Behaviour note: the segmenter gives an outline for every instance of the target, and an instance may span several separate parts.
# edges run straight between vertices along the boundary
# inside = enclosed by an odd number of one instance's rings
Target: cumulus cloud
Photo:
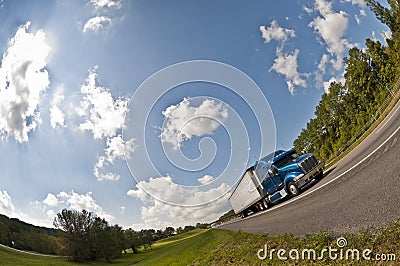
[[[214,177],[210,175],[205,175],[202,177],[197,179],[197,180],[200,184],[205,185],[213,181],[214,179]]]
[[[140,181],[134,190],[128,190],[127,195],[139,199],[145,204],[141,209],[141,217],[144,223],[133,225],[133,227],[144,228],[164,228],[168,226],[174,226],[172,227],[182,226],[199,222],[210,222],[218,219],[222,214],[228,210],[228,201],[230,186],[224,183],[219,186],[206,191],[202,191],[197,188],[192,188],[182,187],[174,183],[170,176],[164,177],[150,178],[148,182]],[[164,200],[174,202],[181,202],[179,206],[175,205],[171,205],[160,201],[149,196],[143,189],[147,191],[153,191],[152,195],[162,193]],[[201,203],[205,204],[198,206],[193,206]],[[164,218],[160,222],[160,217]]]
[[[64,127],[65,125],[65,115],[63,111],[59,108],[60,103],[64,100],[63,89],[62,87],[58,87],[55,92],[51,103],[50,112],[50,123],[52,128],[60,127]]]
[[[68,193],[63,191],[55,195],[49,192],[46,198],[41,202],[45,204],[45,208],[42,208],[43,212],[46,211],[47,216],[54,218],[54,214],[65,208],[70,209],[74,209],[79,211],[84,210],[91,212],[93,212],[98,216],[104,218],[109,221],[113,221],[114,217],[106,212],[102,207],[98,205],[96,201],[92,196],[92,192],[88,192],[84,194],[79,194],[73,191]],[[40,201],[35,203],[40,206]]]
[[[277,51],[277,59],[276,57],[270,71],[273,70],[280,74],[284,76],[290,93],[294,95],[295,90],[294,86],[299,86],[306,87],[306,80],[302,78],[300,73],[297,70],[298,64],[297,66],[297,61],[299,50],[296,49],[293,53],[286,54],[281,52],[282,51]]]
[[[99,156],[97,162],[94,167],[93,173],[99,181],[104,180],[112,180],[117,181],[120,177],[119,175],[112,173],[101,173],[101,169],[106,165],[113,165],[116,159],[120,159],[129,158],[130,154],[134,151],[135,146],[133,138],[125,142],[120,135],[107,139],[107,147],[105,150],[105,155]]]
[[[45,204],[49,206],[53,207],[57,206],[59,202],[58,198],[54,195],[50,193],[49,192],[47,196],[42,202]]]
[[[7,139],[10,136],[14,136],[15,140],[20,143],[28,141],[28,133],[36,129],[41,120],[40,119],[39,104],[42,93],[47,89],[50,83],[48,73],[46,69],[47,61],[48,56],[51,50],[50,46],[46,43],[46,36],[43,30],[39,30],[34,33],[29,33],[30,21],[24,25],[19,27],[15,35],[8,43],[8,47],[3,55],[0,70],[0,134],[3,139]]]
[[[353,5],[359,5],[361,7],[365,7],[366,5],[365,1],[363,0],[344,0],[344,1],[352,4]]]
[[[115,8],[117,9],[121,8],[121,4],[122,0],[118,1],[112,0],[90,0],[90,3],[94,6],[96,10],[107,8]]]
[[[326,72],[326,66],[329,62],[330,57],[329,56],[328,54],[323,54],[319,63],[317,69],[314,73],[315,75],[316,85],[320,87],[322,86],[323,82],[323,77]]]
[[[123,0],[115,1],[117,0],[90,0],[90,2],[94,8],[94,12],[97,16],[88,19],[84,25],[83,30],[84,33],[90,31],[97,32],[104,29],[111,27],[113,23],[116,16],[114,11],[121,9]]]
[[[295,31],[290,29],[285,29],[279,26],[276,20],[271,21],[271,25],[267,28],[264,26],[260,26],[260,30],[262,34],[262,37],[265,41],[265,43],[268,43],[273,40],[281,41],[283,42],[290,38],[296,37],[295,36]]]
[[[0,191],[0,213],[9,216],[14,216],[15,212],[15,208],[12,202],[12,200],[8,192],[3,190],[4,191]]]
[[[104,16],[97,16],[88,20],[85,24],[83,28],[83,32],[91,31],[96,32],[104,29],[111,26],[112,22],[112,19],[108,17]]]
[[[326,48],[330,55],[336,57],[330,61],[336,70],[340,70],[343,66],[343,57],[346,50],[352,46],[344,36],[348,26],[348,19],[347,15],[344,11],[334,12],[332,9],[332,3],[324,0],[315,0],[315,8],[320,12],[321,16],[316,17],[313,21],[309,23],[309,27],[313,28],[324,41],[327,47]]]
[[[85,118],[85,121],[79,125],[79,129],[83,131],[92,131],[94,139],[101,139],[105,137],[114,137],[117,133],[123,127],[125,114],[128,108],[128,99],[124,97],[114,98],[111,94],[108,88],[101,87],[96,84],[97,72],[96,74],[97,68],[96,66],[89,71],[89,75],[86,80],[84,85],[82,85],[80,91],[84,96],[80,103],[80,106],[75,109],[78,115]]]
[[[103,173],[101,169],[108,165],[113,165],[116,159],[122,159],[126,156],[129,156],[134,150],[134,139],[124,141],[120,133],[123,128],[125,115],[128,109],[128,103],[129,99],[125,97],[120,97],[116,98],[112,96],[110,90],[101,86],[97,85],[97,66],[89,70],[89,75],[79,91],[84,95],[79,105],[75,110],[79,116],[83,117],[84,121],[77,127],[82,131],[89,131],[93,134],[93,138],[98,140],[102,139],[106,142],[105,154],[97,157],[97,161],[93,169],[93,173],[98,180],[118,180],[120,176],[113,173]]]
[[[306,83],[305,79],[300,76],[307,74],[300,74],[297,69],[298,68],[297,57],[298,59],[299,50],[297,49],[291,53],[285,53],[283,52],[286,41],[290,38],[295,38],[295,31],[290,29],[285,29],[278,25],[277,21],[273,20],[268,28],[261,26],[260,30],[262,34],[262,37],[265,41],[265,43],[269,43],[270,41],[275,40],[279,42],[276,51],[276,57],[270,70],[273,70],[279,74],[283,75],[287,84],[290,94],[294,96],[295,90],[295,86],[300,86],[305,87]],[[304,10],[309,11],[305,6]]]
[[[215,130],[228,118],[228,109],[221,104],[223,103],[218,103],[214,100],[206,99],[197,107],[191,105],[191,99],[185,97],[183,101],[176,105],[172,105],[162,112],[162,113],[165,118],[165,122],[162,129],[161,138],[162,142],[171,144],[174,149],[177,150],[185,140],[189,140],[194,136],[201,136],[212,133]]]

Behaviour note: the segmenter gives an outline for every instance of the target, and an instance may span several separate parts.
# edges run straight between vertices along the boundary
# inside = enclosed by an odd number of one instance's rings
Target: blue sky
[[[83,0],[77,1],[0,1],[0,45],[2,53],[0,71],[0,202],[0,212],[39,225],[51,226],[54,215],[63,208],[87,209],[105,218],[110,222],[137,229],[148,227],[161,228],[213,221],[230,208],[227,197],[246,166],[253,164],[256,159],[276,148],[291,149],[293,141],[313,115],[315,107],[331,81],[343,79],[343,59],[352,46],[363,48],[366,37],[383,41],[389,30],[377,21],[362,0],[267,1],[173,1]]]

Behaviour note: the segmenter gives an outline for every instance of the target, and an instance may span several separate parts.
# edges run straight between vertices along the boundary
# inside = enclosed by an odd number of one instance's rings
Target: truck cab
[[[289,195],[295,196],[300,193],[300,189],[310,182],[313,179],[319,179],[323,177],[323,170],[324,164],[318,161],[313,154],[306,154],[299,156],[297,152],[293,149],[287,151],[279,150],[274,153],[274,156],[269,155],[263,158],[255,164],[256,173],[268,195],[269,201],[273,203]]]

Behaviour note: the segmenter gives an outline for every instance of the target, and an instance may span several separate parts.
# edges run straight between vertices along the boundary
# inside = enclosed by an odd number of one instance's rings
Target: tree
[[[384,7],[378,2],[375,0],[365,0],[366,3],[370,8],[377,18],[379,20],[383,23],[387,25],[390,29],[393,35],[398,34],[400,33],[400,1],[398,0],[387,0],[388,4],[389,4],[390,8]]]
[[[122,228],[117,225],[111,227],[106,220],[96,217],[93,224],[92,228],[90,229],[91,233],[90,235],[92,244],[92,259],[103,259],[110,262],[121,255],[121,250],[125,248],[121,247],[119,241],[124,241],[120,237],[120,233]]]
[[[166,228],[163,233],[164,237],[168,237],[174,234],[175,233],[175,229],[172,227],[166,227]]]
[[[7,225],[1,221],[0,222],[0,243],[6,245],[10,245],[11,243],[11,233]]]
[[[134,231],[134,230],[130,228],[124,231],[124,232],[127,244],[125,248],[131,248],[133,253],[136,254],[138,253],[138,248],[142,245],[142,241],[139,232]]]
[[[75,261],[81,262],[86,261],[93,259],[93,255],[92,244],[90,234],[96,217],[94,213],[83,210],[79,212],[75,210],[71,210],[63,209],[60,214],[59,212],[53,223],[55,227],[60,229],[64,232],[62,236],[64,240],[64,251],[66,255],[71,257]]]

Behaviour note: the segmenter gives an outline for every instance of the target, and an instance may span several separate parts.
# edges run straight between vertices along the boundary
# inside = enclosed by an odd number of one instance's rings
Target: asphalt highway
[[[400,218],[400,100],[382,123],[358,146],[338,163],[326,171],[323,179],[312,184],[298,196],[282,202],[265,211],[254,214],[244,219],[238,219],[217,227],[223,229],[256,233],[264,232],[273,235],[284,233],[292,233],[296,235],[324,231],[329,231],[337,233],[354,233],[368,227],[379,227],[386,223]]]

